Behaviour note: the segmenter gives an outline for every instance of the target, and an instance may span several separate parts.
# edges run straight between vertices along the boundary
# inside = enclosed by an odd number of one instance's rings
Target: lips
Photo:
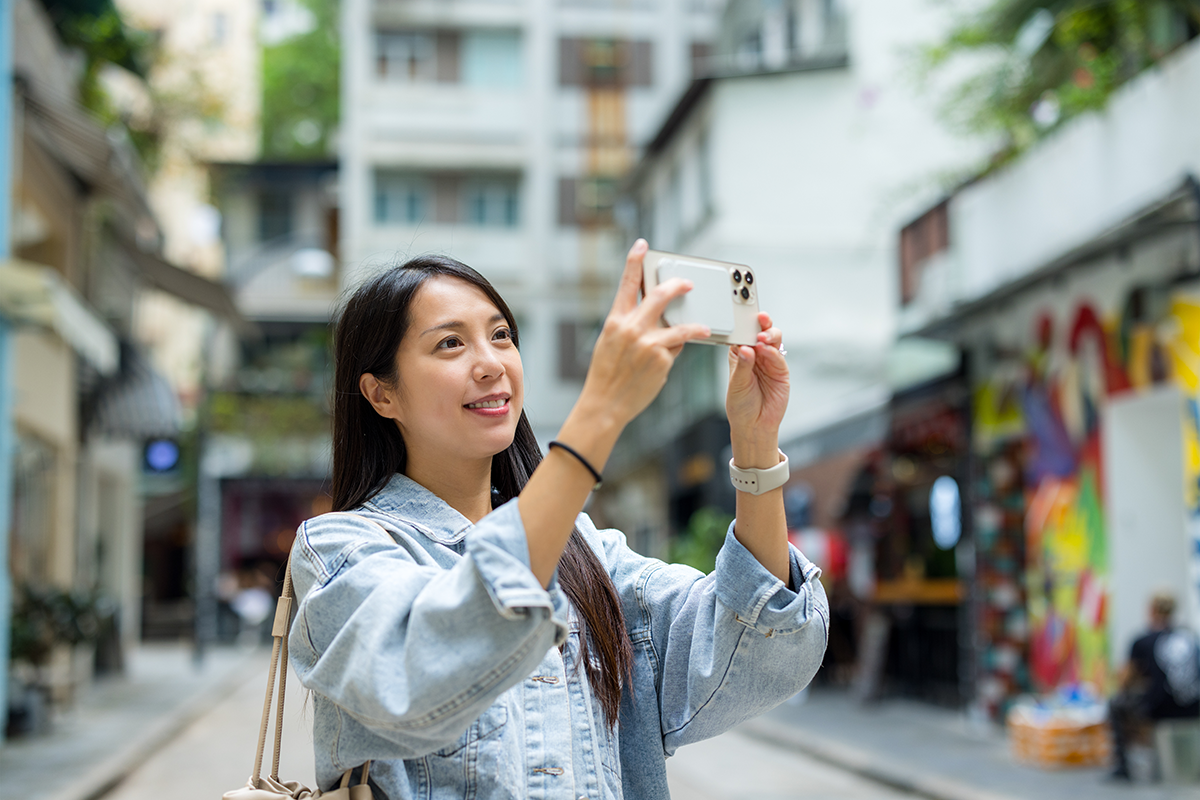
[[[499,393],[490,395],[480,398],[465,405],[465,407],[473,409],[476,408],[496,408],[505,405],[511,397],[506,393]]]
[[[506,393],[501,393],[480,398],[464,405],[466,409],[475,413],[487,416],[500,416],[508,413],[510,396]]]

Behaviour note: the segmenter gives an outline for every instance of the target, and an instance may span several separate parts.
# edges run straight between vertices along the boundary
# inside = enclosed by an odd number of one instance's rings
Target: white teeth
[[[485,408],[498,408],[503,406],[508,401],[501,399],[495,400],[468,404],[467,407],[472,409]]]

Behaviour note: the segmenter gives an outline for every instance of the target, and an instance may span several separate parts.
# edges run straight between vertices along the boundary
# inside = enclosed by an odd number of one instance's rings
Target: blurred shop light
[[[918,337],[906,337],[895,342],[888,354],[885,368],[888,386],[894,392],[899,392],[954,373],[960,365],[960,354],[956,346],[948,342]]]
[[[52,330],[99,373],[106,376],[116,373],[119,365],[120,352],[118,340],[105,323],[90,310],[85,303],[54,269],[25,261],[10,259],[0,263],[0,311],[17,323],[35,325]]]
[[[943,475],[935,480],[930,492],[929,506],[934,540],[938,547],[948,551],[958,543],[961,533],[961,505],[958,484],[953,478]]]
[[[312,247],[298,249],[290,258],[290,264],[293,274],[299,277],[312,278],[328,278],[333,275],[334,267],[334,260],[332,255],[323,249]]]
[[[144,455],[145,466],[150,471],[160,473],[172,471],[180,463],[180,449],[178,444],[170,439],[155,439],[146,444]]]

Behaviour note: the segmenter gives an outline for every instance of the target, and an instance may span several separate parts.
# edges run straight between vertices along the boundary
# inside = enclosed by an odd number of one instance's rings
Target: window
[[[949,248],[949,232],[948,201],[943,201],[903,228],[900,234],[900,275],[901,305],[907,305],[915,298],[920,288],[920,282],[924,268],[928,259]]]
[[[521,85],[521,55],[519,34],[515,31],[489,31],[470,31],[462,36],[461,58],[462,81],[466,86],[492,88],[515,88]]]
[[[585,378],[590,364],[592,352],[603,325],[602,319],[585,322],[576,320],[561,320],[558,325],[559,331],[559,378],[567,380],[581,380]]]
[[[211,15],[211,44],[216,47],[220,47],[226,44],[228,36],[228,16],[223,12],[217,12]]]
[[[515,227],[518,223],[518,186],[516,178],[474,178],[465,181],[463,194],[465,222],[469,225]]]
[[[459,81],[459,36],[455,31],[379,31],[376,36],[376,54],[377,74],[386,80],[413,83],[454,83]]]
[[[259,213],[258,222],[260,242],[268,242],[290,235],[293,230],[293,198],[291,193],[278,189],[263,189],[259,196]]]
[[[424,222],[430,209],[432,192],[429,180],[419,175],[385,171],[378,171],[375,178],[375,222],[382,224],[419,224]]]
[[[561,86],[650,86],[652,82],[652,42],[589,38],[561,38],[559,49],[559,82]]]
[[[606,176],[589,176],[581,178],[559,178],[559,223],[564,226],[579,225],[610,225],[613,220],[613,209],[618,193],[617,179]]]
[[[482,226],[493,227],[517,227],[520,219],[520,175],[515,173],[408,172],[396,170],[379,170],[375,177],[375,221],[380,224],[425,224]]]

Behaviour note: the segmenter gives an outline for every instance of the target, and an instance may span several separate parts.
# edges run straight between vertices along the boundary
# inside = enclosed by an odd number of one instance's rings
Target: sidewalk
[[[1161,784],[1113,784],[1103,781],[1107,769],[1096,768],[1044,771],[1016,763],[1000,728],[973,729],[964,714],[913,701],[894,699],[863,707],[843,692],[827,690],[809,692],[804,702],[789,701],[763,717],[740,726],[739,731],[778,746],[792,748],[899,789],[936,800],[1060,800],[1067,797],[1086,797],[1090,800],[1200,800],[1200,787],[1174,787]]]
[[[17,739],[0,745],[0,800],[94,800],[120,781],[125,775],[220,700],[248,680],[253,673],[261,672],[265,679],[269,650],[224,648],[210,650],[202,669],[195,666],[189,644],[144,644],[130,657],[126,677],[101,680],[87,690],[75,707],[57,719],[50,735]]]

